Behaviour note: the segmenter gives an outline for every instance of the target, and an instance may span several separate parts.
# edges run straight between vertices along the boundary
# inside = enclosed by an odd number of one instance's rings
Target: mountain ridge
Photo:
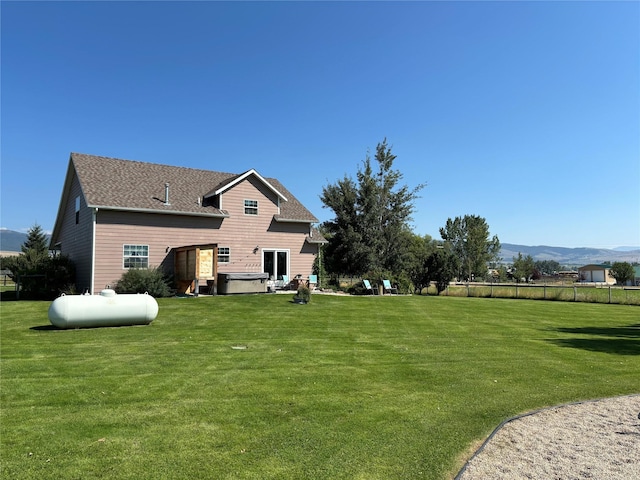
[[[536,261],[552,260],[567,266],[579,266],[593,263],[598,264],[602,263],[625,262],[631,263],[640,261],[640,248],[637,247],[632,250],[627,247],[623,250],[582,247],[571,248],[567,247],[556,247],[543,245],[535,246],[529,246],[516,244],[502,243],[500,255],[503,263],[510,263],[520,252],[524,255],[530,255]]]
[[[0,251],[5,252],[21,252],[21,247],[28,237],[28,234],[26,233],[16,231],[5,228],[0,228]],[[47,242],[50,238],[50,235],[46,234]]]

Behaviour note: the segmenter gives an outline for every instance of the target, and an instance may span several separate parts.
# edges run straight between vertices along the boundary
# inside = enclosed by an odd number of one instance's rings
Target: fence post
[[[515,292],[515,297],[517,300],[518,296],[518,283],[516,283]]]
[[[608,299],[610,305],[612,303],[611,290],[611,285],[609,285],[608,292]]]
[[[574,288],[574,302],[578,301],[577,300],[577,288],[574,284],[573,290]]]
[[[546,300],[546,281],[543,287],[543,299]]]

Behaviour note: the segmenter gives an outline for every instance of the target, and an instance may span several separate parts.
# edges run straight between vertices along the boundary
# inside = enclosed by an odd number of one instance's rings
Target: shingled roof
[[[62,197],[67,193],[74,169],[77,174],[81,188],[88,206],[105,209],[197,216],[228,217],[229,213],[201,201],[207,193],[218,190],[244,174],[236,174],[134,161],[71,152],[69,169]],[[280,197],[280,213],[274,216],[275,221],[303,222],[314,223],[319,221],[276,179],[262,177],[255,172],[257,178],[268,183],[269,188],[277,190],[276,194]],[[169,184],[168,204],[165,204],[165,184]]]

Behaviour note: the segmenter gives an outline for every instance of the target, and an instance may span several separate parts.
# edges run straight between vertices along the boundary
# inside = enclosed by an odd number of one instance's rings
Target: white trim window
[[[230,262],[230,247],[218,247],[218,263],[221,264],[229,264]]]
[[[123,268],[127,269],[134,268],[149,268],[149,245],[137,245],[125,244],[123,247]]]
[[[244,202],[244,211],[245,215],[258,215],[258,202],[257,200],[253,200],[245,199]]]

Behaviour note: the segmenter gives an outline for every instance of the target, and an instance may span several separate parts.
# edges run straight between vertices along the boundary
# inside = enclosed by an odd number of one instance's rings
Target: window
[[[247,215],[258,215],[258,201],[256,200],[244,200],[244,213]]]
[[[223,263],[227,264],[230,263],[230,248],[228,247],[218,247],[218,263]]]
[[[123,245],[123,268],[148,268],[149,264],[149,249],[148,245]]]
[[[80,198],[78,195],[75,200],[75,223],[78,224],[79,224],[80,203]]]

